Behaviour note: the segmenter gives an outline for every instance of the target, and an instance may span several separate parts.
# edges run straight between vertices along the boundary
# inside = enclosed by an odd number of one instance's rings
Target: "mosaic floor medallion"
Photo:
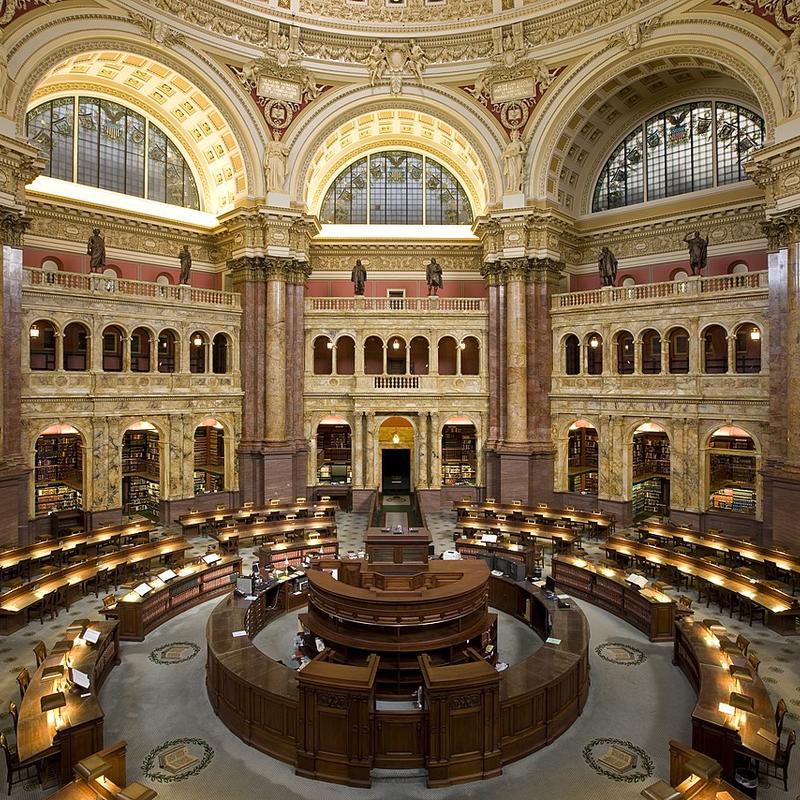
[[[407,495],[390,495],[383,498],[383,505],[386,506],[391,505],[395,505],[404,506],[410,504],[410,497]]]
[[[192,659],[200,652],[200,648],[196,643],[188,642],[173,642],[161,646],[153,650],[149,655],[149,660],[157,664],[168,665],[182,663]]]
[[[607,642],[599,645],[595,648],[595,653],[603,659],[611,663],[627,666],[637,666],[643,663],[647,657],[645,653],[638,648],[631,645],[615,642]]]
[[[613,738],[599,738],[591,740],[583,749],[582,756],[588,765],[599,774],[616,781],[631,783],[643,781],[652,776],[654,771],[654,763],[646,751],[629,741]]]
[[[147,779],[158,782],[167,783],[183,781],[197,774],[209,764],[214,755],[214,750],[207,741],[197,738],[182,738],[167,741],[149,752],[142,763],[142,772]]]

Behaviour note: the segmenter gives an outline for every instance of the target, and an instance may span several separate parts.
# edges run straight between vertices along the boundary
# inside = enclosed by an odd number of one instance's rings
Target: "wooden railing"
[[[59,292],[66,290],[71,292],[84,293],[93,295],[143,298],[157,302],[220,306],[236,309],[240,308],[240,294],[180,285],[158,284],[154,282],[139,281],[96,274],[77,273],[64,271],[46,271],[36,268],[25,267],[23,280],[24,286],[33,286]]]

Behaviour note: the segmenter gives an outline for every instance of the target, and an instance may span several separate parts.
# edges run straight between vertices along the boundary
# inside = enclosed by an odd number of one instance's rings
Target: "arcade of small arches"
[[[226,374],[234,370],[238,355],[237,337],[227,332],[210,333],[201,329],[183,331],[167,328],[157,331],[145,326],[129,327],[120,324],[87,326],[84,322],[71,321],[61,325],[48,319],[38,319],[29,325],[28,367],[34,371],[99,371],[108,372]]]
[[[702,326],[694,336],[683,326],[673,326],[662,331],[648,327],[634,333],[623,329],[606,334],[593,330],[585,334],[567,333],[560,340],[561,357],[557,361],[564,375],[698,374],[759,374],[762,370],[762,328],[758,324],[746,320],[729,329],[719,323]]]
[[[480,340],[475,336],[467,335],[460,339],[449,335],[440,337],[433,348],[427,336],[415,335],[409,338],[394,334],[387,336],[369,335],[361,336],[363,343],[357,343],[355,338],[345,333],[336,336],[318,335],[313,339],[312,352],[308,360],[313,366],[313,375],[352,375],[356,374],[375,375],[478,375],[482,373]]]

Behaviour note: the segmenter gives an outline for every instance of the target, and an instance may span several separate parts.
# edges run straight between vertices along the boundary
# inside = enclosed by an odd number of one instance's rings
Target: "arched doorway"
[[[140,514],[158,520],[160,515],[161,488],[160,483],[160,443],[158,431],[150,422],[142,421],[132,425],[124,432],[122,444],[122,512],[129,515]]]
[[[83,438],[77,429],[69,425],[61,424],[54,424],[45,429],[38,437],[35,444],[34,509],[35,515],[39,516],[66,510],[79,510],[83,508],[84,485]]]
[[[645,422],[635,430],[633,437],[632,466],[632,514],[634,520],[642,519],[652,515],[665,516],[669,515],[670,499],[670,441],[663,427],[653,422]]]
[[[223,425],[214,418],[207,418],[201,422],[194,432],[194,495],[209,493],[222,492],[225,488],[225,445]]]
[[[475,486],[477,477],[476,434],[475,426],[470,419],[463,417],[451,417],[444,425],[442,431],[441,454],[441,480],[442,486]]]
[[[582,494],[597,496],[598,492],[598,436],[597,431],[591,423],[584,419],[580,419],[570,425],[568,437],[568,491]]]
[[[331,415],[321,419],[317,427],[316,442],[316,466],[315,475],[316,483],[320,485],[350,485],[352,481],[352,451],[351,428],[344,418],[335,415]]]
[[[407,419],[400,417],[389,417],[382,424],[379,430],[380,472],[381,481],[380,490],[385,495],[410,493],[412,484],[411,468],[414,439],[414,430],[412,425]]]
[[[719,428],[709,436],[707,453],[708,463],[709,488],[708,511],[726,511],[745,515],[754,516],[757,510],[757,460],[756,445],[751,435],[745,430],[735,426],[728,425]]]

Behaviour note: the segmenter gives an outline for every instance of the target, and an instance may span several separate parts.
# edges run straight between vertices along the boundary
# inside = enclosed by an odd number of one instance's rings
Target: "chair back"
[[[758,673],[759,666],[761,662],[761,660],[758,656],[751,652],[747,657],[750,664],[756,673]]]
[[[788,769],[789,760],[791,752],[796,742],[796,731],[793,729],[788,732],[786,745],[783,751],[783,766]]]
[[[23,667],[16,679],[19,687],[20,695],[21,700],[24,696],[25,692],[27,689],[30,682],[30,675],[27,669]]]
[[[13,767],[13,758],[12,753],[9,747],[5,733],[0,733],[0,747],[4,752],[6,762],[7,774],[9,777],[12,773]]]
[[[103,608],[106,609],[111,607],[115,605],[117,601],[117,597],[113,594],[109,594],[103,598]]]
[[[45,644],[43,641],[39,641],[34,645],[33,650],[36,659],[37,669],[47,656],[47,649]]]
[[[780,738],[782,731],[784,719],[787,709],[786,701],[782,698],[780,698],[776,706],[775,715],[775,719],[778,737]]]
[[[16,703],[10,700],[9,705],[9,714],[12,718],[14,727],[15,735],[17,730],[18,718],[18,709]]]
[[[750,645],[750,641],[745,637],[741,634],[738,634],[736,641],[736,645],[741,651],[744,656],[747,656],[748,650]]]

